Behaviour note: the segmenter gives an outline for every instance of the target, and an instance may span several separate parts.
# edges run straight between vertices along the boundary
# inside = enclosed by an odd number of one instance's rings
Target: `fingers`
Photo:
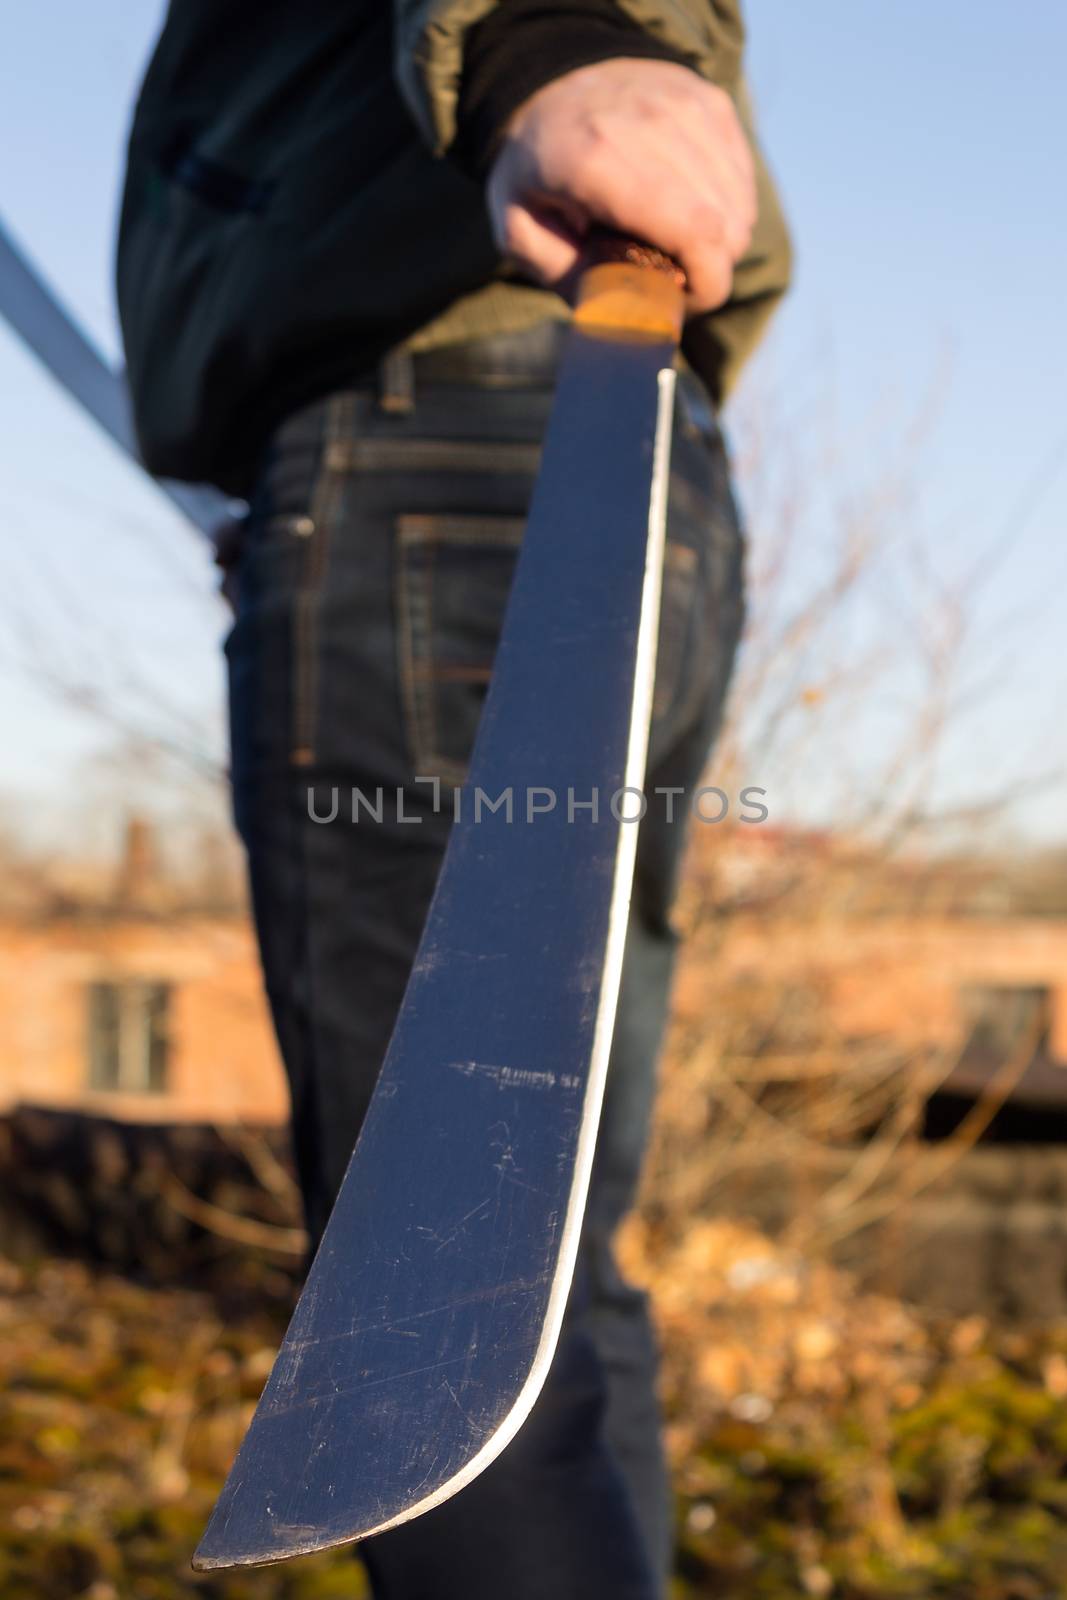
[[[669,140],[671,159],[651,146],[634,162],[619,160],[615,151],[604,152],[576,178],[576,190],[592,216],[614,228],[649,240],[676,258],[686,272],[688,301],[692,311],[711,309],[723,303],[729,296],[734,266],[748,246],[753,218],[740,192],[732,194],[736,179],[709,175],[697,149],[687,150],[684,139]]]
[[[595,221],[648,240],[677,257],[687,274],[690,311],[712,309],[729,297],[733,267],[747,249],[756,217],[755,164],[730,98],[685,67],[656,61],[611,60],[564,75],[535,94],[512,118],[507,140],[491,174],[487,197],[497,243],[531,275],[543,283],[558,284],[577,265],[583,232]]]
[[[739,260],[750,239],[756,213],[754,163],[732,107],[726,96],[687,73],[701,92],[698,96],[671,103],[671,117],[660,115],[650,122],[637,148],[628,147],[625,131],[605,153],[598,176],[601,182],[618,183],[620,193],[629,195],[631,204],[653,199],[681,216],[705,208],[715,211],[721,221],[724,241]]]

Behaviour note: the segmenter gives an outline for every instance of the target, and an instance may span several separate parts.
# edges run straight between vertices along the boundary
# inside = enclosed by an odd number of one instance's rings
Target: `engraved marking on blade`
[[[472,1061],[449,1061],[448,1067],[470,1077],[477,1075],[489,1078],[497,1083],[500,1088],[523,1088],[546,1091],[558,1087],[567,1091],[579,1090],[582,1086],[582,1079],[578,1075]]]

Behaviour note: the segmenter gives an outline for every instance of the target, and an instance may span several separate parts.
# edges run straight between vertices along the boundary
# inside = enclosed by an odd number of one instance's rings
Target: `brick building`
[[[0,1113],[18,1102],[85,1110],[126,1119],[274,1123],[285,1119],[285,1086],[262,991],[251,930],[241,914],[145,916],[118,910],[110,914],[57,916],[0,923]]]
[[[120,867],[101,893],[60,911],[40,906],[0,919],[0,1113],[18,1103],[61,1107],[144,1121],[280,1123],[286,1115],[286,1089],[261,988],[253,936],[239,908],[191,911],[168,899],[144,824],[131,822]],[[1046,1094],[1067,1098],[1067,918],[1014,908],[945,907],[942,897],[924,910],[900,908],[898,871],[889,897],[879,890],[879,909],[835,896],[832,886],[851,870],[837,843],[755,829],[728,842],[727,868],[748,889],[779,877],[796,849],[817,876],[817,914],[765,916],[758,902],[733,904],[712,957],[698,938],[683,956],[675,1007],[683,1019],[697,1023],[708,1007],[708,959],[715,960],[716,1005],[736,981],[820,989],[842,1038],[889,1038],[903,1046],[962,1047],[972,1036],[983,1045],[990,1068],[1036,1021],[1040,1042],[1034,1066]],[[690,880],[698,883],[708,858],[696,859]]]

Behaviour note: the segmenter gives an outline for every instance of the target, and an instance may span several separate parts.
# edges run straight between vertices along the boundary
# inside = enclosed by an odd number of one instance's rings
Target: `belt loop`
[[[409,414],[414,410],[415,402],[414,371],[412,355],[409,349],[398,347],[387,352],[380,362],[378,369],[378,404],[381,411],[390,414]]]

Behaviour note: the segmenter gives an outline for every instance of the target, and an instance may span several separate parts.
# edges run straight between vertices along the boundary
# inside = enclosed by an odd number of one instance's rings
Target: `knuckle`
[[[737,117],[733,102],[727,92],[718,85],[704,82],[703,87],[704,91],[702,97],[705,105],[712,116],[725,122],[737,122]]]
[[[727,254],[722,250],[703,253],[692,265],[689,273],[691,289],[694,299],[709,310],[722,304],[728,297],[732,281],[732,264]]]
[[[702,205],[694,210],[691,221],[691,228],[694,237],[702,242],[717,245],[725,240],[727,231],[725,218],[720,210],[710,205]]]
[[[727,236],[727,240],[733,260],[738,260],[744,253],[751,242],[753,231],[753,220],[745,215],[738,214],[732,219]]]
[[[586,161],[598,159],[607,150],[611,148],[612,141],[606,117],[599,109],[590,108],[584,114],[578,128],[579,138],[577,142],[577,161]]]

